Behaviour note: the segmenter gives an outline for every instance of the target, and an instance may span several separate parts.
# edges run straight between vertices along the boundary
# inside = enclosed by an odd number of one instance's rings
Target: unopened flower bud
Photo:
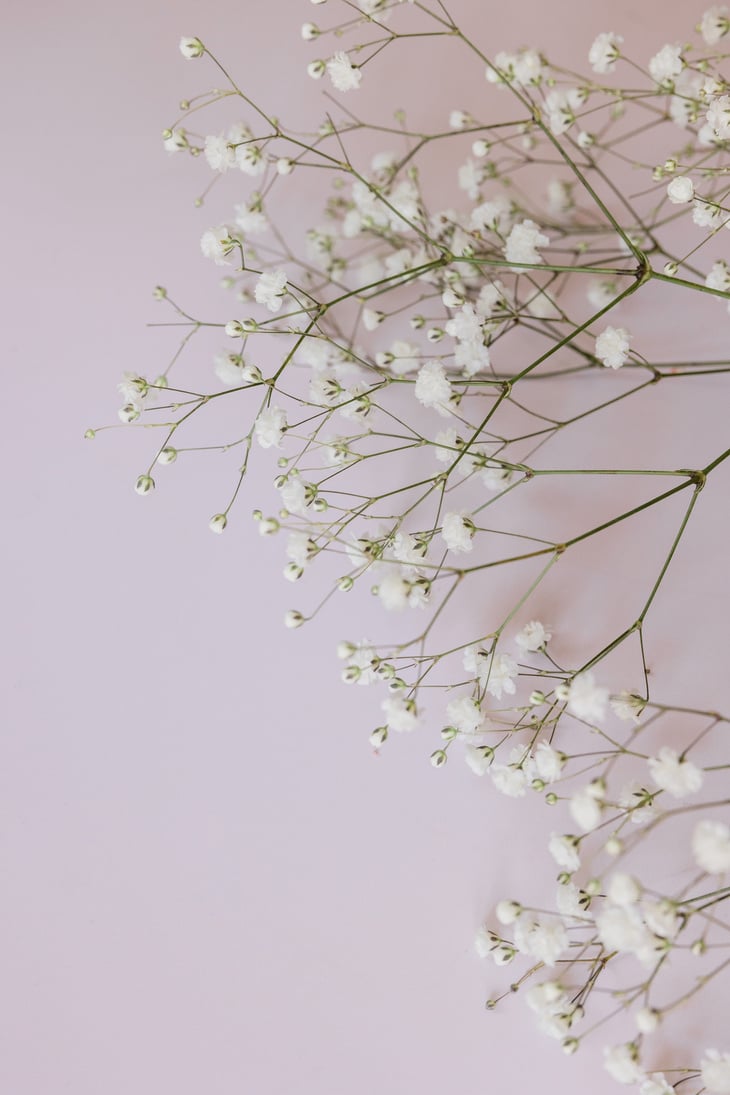
[[[448,742],[454,739],[458,736],[458,731],[455,727],[451,726],[446,726],[441,729],[440,734],[443,740]]]
[[[94,439],[96,435],[96,430],[89,428],[84,432],[84,438],[89,440]]]
[[[244,333],[243,325],[237,320],[231,320],[226,323],[224,329],[226,334],[230,337],[242,337]]]
[[[579,1043],[578,1039],[574,1037],[570,1037],[563,1040],[561,1044],[564,1052],[568,1055],[572,1055],[576,1053],[579,1047]]]
[[[544,703],[546,698],[544,692],[538,690],[534,690],[530,695],[529,699],[529,703],[534,706],[540,705]]]
[[[305,22],[301,28],[301,36],[305,41],[309,41],[313,40],[319,36],[320,32],[319,28],[313,22]]]
[[[464,303],[464,296],[449,285],[442,294],[442,303],[449,309],[460,308]]]
[[[490,149],[490,143],[480,139],[473,142],[472,147],[472,154],[478,158],[482,158],[486,156]]]
[[[209,527],[211,531],[217,534],[222,534],[227,525],[227,516],[223,513],[218,513],[212,517],[209,523]]]
[[[348,574],[337,579],[337,587],[340,591],[349,592],[354,587],[354,579]]]
[[[439,327],[432,327],[427,331],[426,336],[429,342],[436,343],[442,340],[445,333],[443,329]]]
[[[304,571],[302,567],[291,561],[284,567],[283,574],[286,579],[290,581],[298,581],[302,576]]]
[[[181,37],[179,45],[180,52],[187,59],[196,59],[203,55],[205,48],[201,40],[196,37]]]
[[[694,956],[702,956],[706,950],[706,944],[703,938],[698,938],[692,943],[690,948],[691,952]]]
[[[287,175],[291,174],[294,168],[294,162],[290,159],[286,157],[281,157],[276,162],[276,170],[279,175]]]
[[[607,840],[604,846],[604,850],[609,856],[614,857],[620,855],[624,847],[622,840],[617,835],[612,835]]]
[[[307,66],[307,72],[310,77],[314,79],[319,79],[323,77],[326,70],[326,63],[320,59],[312,62]]]
[[[162,300],[166,299],[167,295],[167,290],[162,286],[156,286],[153,291],[153,295],[156,300]]]
[[[273,517],[261,517],[259,521],[259,531],[260,535],[272,535],[278,532],[280,527],[279,521]]]
[[[164,447],[157,456],[157,463],[163,465],[168,465],[176,461],[179,452],[174,447]]]
[[[135,491],[142,496],[150,493],[155,489],[155,482],[149,475],[144,474],[139,476],[135,484]]]
[[[388,734],[388,730],[387,726],[381,726],[372,731],[369,737],[370,744],[377,747],[383,744],[387,740]]]
[[[305,622],[305,618],[302,613],[296,610],[288,610],[284,619],[285,626],[289,629],[295,629],[301,626]]]
[[[440,749],[433,752],[430,757],[431,766],[438,768],[446,764],[448,758],[446,752]]]
[[[131,403],[129,403],[119,409],[118,416],[121,422],[128,424],[134,421],[140,417],[140,411],[138,407]]]
[[[678,265],[675,261],[670,261],[665,264],[663,268],[663,272],[666,276],[673,277],[676,275],[678,269]]]

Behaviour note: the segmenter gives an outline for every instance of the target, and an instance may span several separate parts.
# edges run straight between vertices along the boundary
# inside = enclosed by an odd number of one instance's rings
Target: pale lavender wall
[[[281,555],[242,521],[223,538],[211,537],[206,520],[219,504],[206,463],[171,469],[164,490],[143,501],[130,489],[149,446],[116,430],[85,443],[83,430],[116,416],[116,382],[124,368],[154,374],[168,344],[143,325],[160,317],[149,291],[158,280],[187,291],[212,277],[196,251],[202,216],[191,208],[195,176],[162,153],[159,135],[180,95],[207,83],[176,52],[180,33],[200,34],[281,111],[293,68],[306,60],[297,27],[314,9],[299,0],[124,3],[113,7],[84,0],[14,6],[4,21],[4,392],[6,689],[0,770],[2,822],[0,1091],[15,1095],[282,1095],[286,1092],[359,1095],[527,1090],[537,1081],[556,1092],[613,1091],[587,1052],[571,1062],[535,1033],[522,1005],[488,1016],[481,1005],[500,979],[472,957],[472,935],[491,902],[524,875],[519,840],[537,814],[491,796],[466,770],[432,771],[423,742],[409,738],[375,759],[366,744],[373,716],[337,679],[332,616],[303,635],[284,632],[280,621],[292,589],[280,579]],[[572,0],[509,6],[454,0],[472,27],[484,22],[490,48],[512,47],[526,38],[564,50],[566,34],[583,50],[598,30],[614,28],[656,49],[699,14],[660,1],[593,4]]]

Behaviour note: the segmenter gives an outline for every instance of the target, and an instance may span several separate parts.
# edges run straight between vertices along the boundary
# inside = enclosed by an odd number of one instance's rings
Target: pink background
[[[299,0],[126,3],[114,9],[85,0],[58,3],[15,5],[4,21],[5,55],[5,428],[5,714],[2,735],[2,974],[0,1090],[17,1095],[190,1095],[449,1092],[465,1095],[542,1085],[564,1093],[615,1090],[587,1047],[572,1061],[536,1032],[521,1000],[488,1015],[482,1004],[506,978],[473,956],[472,935],[495,900],[530,878],[521,836],[531,837],[541,807],[500,800],[460,765],[433,771],[425,739],[401,739],[376,758],[366,740],[378,713],[369,697],[339,685],[334,646],[341,629],[334,614],[298,635],[280,627],[293,590],[281,579],[282,547],[260,540],[252,523],[239,519],[223,538],[211,537],[206,522],[224,497],[204,460],[158,471],[165,488],[143,501],[131,489],[152,443],[118,429],[84,442],[85,428],[115,419],[117,381],[125,368],[154,376],[174,346],[144,325],[161,317],[150,291],[160,281],[183,300],[212,300],[215,278],[198,254],[199,233],[218,218],[191,207],[202,173],[163,152],[159,135],[180,97],[212,82],[177,53],[179,34],[199,34],[272,109],[284,113],[295,86],[297,118],[318,105],[320,90],[299,75],[311,52],[299,40],[299,23],[327,12]],[[454,0],[453,9],[492,51],[533,43],[564,60],[584,54],[597,31],[615,29],[647,57],[667,41],[683,38],[702,9],[619,0],[607,5],[571,0],[513,5]],[[268,490],[269,472],[263,465],[240,512],[245,515]],[[436,85],[423,113],[457,107]]]

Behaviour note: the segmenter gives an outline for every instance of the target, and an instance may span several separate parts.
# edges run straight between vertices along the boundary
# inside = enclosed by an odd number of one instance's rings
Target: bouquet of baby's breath
[[[156,380],[125,373],[121,421],[154,429],[150,466],[136,481],[141,496],[155,489],[156,468],[203,447],[228,453],[235,463],[228,501],[209,523],[220,534],[238,517],[246,468],[259,450],[276,450],[275,500],[253,513],[262,535],[285,540],[285,577],[295,583],[313,569],[321,600],[305,579],[285,623],[300,628],[333,597],[348,596],[353,630],[338,643],[342,680],[374,691],[372,743],[379,749],[393,733],[441,734],[430,762],[462,761],[504,795],[544,797],[552,830],[546,849],[560,872],[551,910],[503,900],[475,942],[480,956],[520,967],[508,989],[522,987],[541,1028],[571,1054],[600,1027],[608,1072],[645,1094],[730,1090],[730,1033],[719,1047],[666,1031],[687,1029],[688,1008],[706,985],[720,1000],[730,967],[730,861],[728,720],[689,697],[686,707],[662,704],[650,693],[650,660],[662,634],[649,621],[672,593],[672,563],[698,505],[712,504],[713,480],[730,451],[709,429],[691,449],[706,454],[690,467],[682,436],[661,427],[667,392],[681,386],[704,401],[725,400],[730,363],[706,335],[720,331],[730,298],[725,227],[730,228],[730,87],[723,76],[730,19],[725,6],[704,13],[693,44],[666,44],[648,60],[633,58],[618,33],[600,33],[587,51],[587,75],[558,68],[534,48],[486,55],[438,1],[316,0],[327,25],[304,23],[309,75],[329,87],[323,119],[314,133],[297,133],[254,101],[198,38],[182,38],[183,56],[207,64],[222,87],[182,104],[181,116],[164,133],[165,149],[204,159],[212,181],[235,177],[239,200],[229,219],[203,232],[202,254],[225,269],[225,316],[211,320],[155,291],[184,329],[183,349],[206,331],[227,340],[208,378],[180,352]],[[369,122],[357,110],[368,84],[421,37],[430,50],[448,41],[487,76],[478,109],[450,103],[429,131],[410,125],[405,111]],[[322,199],[313,211],[312,179]]]

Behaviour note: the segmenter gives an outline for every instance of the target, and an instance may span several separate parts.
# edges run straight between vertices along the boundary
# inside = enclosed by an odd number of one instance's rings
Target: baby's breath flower
[[[467,553],[473,549],[474,525],[471,520],[456,513],[446,513],[442,520],[441,534],[448,550],[457,553]]]
[[[335,89],[343,92],[359,88],[362,78],[362,73],[360,69],[352,64],[348,55],[345,51],[337,51],[325,66]]]
[[[606,32],[598,35],[590,47],[588,59],[593,71],[599,74],[606,74],[614,71],[616,62],[620,54],[620,46],[623,41],[623,37],[612,32]]]
[[[730,14],[726,5],[710,7],[703,15],[699,27],[700,32],[706,44],[715,45],[730,31]]]
[[[515,636],[515,642],[520,649],[525,652],[536,652],[544,648],[552,637],[552,634],[541,621],[533,620],[527,623]]]
[[[196,37],[181,37],[179,45],[180,52],[187,59],[196,59],[203,55],[205,48],[201,40]]]
[[[629,355],[631,334],[624,328],[615,328],[609,325],[597,336],[595,344],[595,354],[604,366],[617,369],[624,365]]]
[[[287,274],[281,270],[263,272],[259,277],[254,290],[254,296],[257,303],[265,305],[270,312],[278,312],[281,308],[283,299],[287,291]]]
[[[279,447],[287,426],[286,412],[282,409],[275,407],[263,408],[257,417],[255,425],[255,436],[261,448]]]
[[[677,752],[669,747],[663,746],[656,757],[649,757],[648,765],[652,778],[656,785],[676,798],[683,798],[700,790],[703,782],[703,772],[689,761],[678,756]]]
[[[135,491],[141,495],[146,495],[152,492],[155,488],[155,481],[147,474],[143,474],[138,477],[135,486]]]
[[[707,1049],[700,1065],[702,1082],[707,1090],[718,1095],[728,1095],[730,1091],[730,1052],[722,1053],[715,1049]]]
[[[652,78],[660,85],[673,84],[674,80],[679,76],[684,66],[684,62],[681,55],[681,46],[664,45],[659,52],[650,59],[648,66]]]
[[[543,260],[537,248],[547,246],[551,241],[532,220],[527,219],[515,225],[511,230],[504,248],[504,254],[507,261],[515,266],[540,264]]]
[[[692,838],[692,850],[697,865],[704,871],[711,874],[723,874],[730,871],[730,827],[723,822],[707,818],[700,821],[695,827]]]
[[[694,194],[694,186],[692,180],[686,176],[677,176],[668,183],[667,191],[667,195],[671,203],[676,204],[686,204],[692,201]]]

